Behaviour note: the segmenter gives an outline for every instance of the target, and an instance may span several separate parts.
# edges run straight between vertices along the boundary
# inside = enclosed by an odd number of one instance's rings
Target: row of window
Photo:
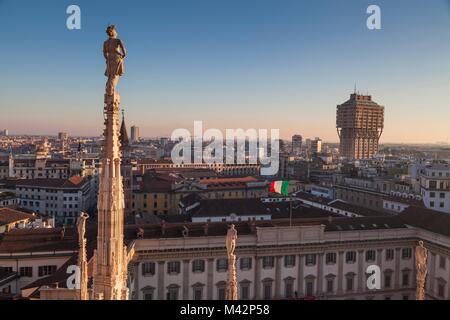
[[[430,201],[429,206],[432,208],[437,207],[434,201]],[[445,207],[445,203],[444,202],[440,202],[439,204],[439,208],[443,208]]]
[[[38,269],[38,277],[39,277],[47,276],[52,274],[57,271],[57,266],[55,265],[47,265],[43,266],[39,266]],[[33,277],[33,267],[29,266],[24,266],[26,267],[20,267],[19,270],[19,276],[22,277]],[[14,268],[10,267],[0,267],[0,269],[1,269],[7,273],[12,273]]]
[[[284,298],[298,298],[298,292],[294,290],[295,278],[286,278],[284,281]],[[268,300],[273,299],[273,291],[274,279],[266,279],[262,281],[263,299]],[[239,291],[239,299],[245,300],[250,299],[250,281],[241,281]],[[315,296],[315,278],[305,278],[305,296]],[[345,292],[353,292],[355,289],[355,274],[351,273],[346,275],[345,280]],[[193,296],[194,300],[200,300],[204,299],[204,289],[205,285],[198,283],[193,286]],[[169,285],[167,293],[167,300],[177,300],[179,297],[179,291],[180,287],[177,285]],[[326,294],[334,294],[335,290],[336,276],[328,276],[326,279]],[[408,287],[411,285],[410,270],[404,270],[402,273],[402,287]],[[226,284],[222,282],[217,285],[217,292],[218,300],[225,300]],[[384,288],[387,289],[392,288],[392,273],[386,272],[384,280]],[[144,290],[144,300],[153,300],[154,290]],[[440,283],[438,286],[438,296],[443,297],[445,296],[445,283]]]
[[[436,197],[436,193],[434,192],[430,192],[430,198],[434,198]],[[439,198],[444,199],[445,199],[445,193],[439,193]]]
[[[179,261],[171,261],[167,263],[167,274],[176,274],[180,273],[181,265]],[[155,274],[155,262],[146,262],[142,264],[142,274],[147,276]],[[252,264],[253,258],[249,257],[239,258],[239,268],[244,271],[252,269]],[[196,273],[205,271],[205,260],[198,259],[192,261],[192,272]],[[262,258],[262,267],[265,269],[270,269],[275,267],[275,256],[266,256]],[[224,258],[216,260],[216,272],[222,272],[227,271],[228,267],[228,260]],[[283,257],[284,263],[283,261],[284,267],[295,267],[296,263],[296,255],[288,255]],[[317,254],[307,254],[305,257],[305,266],[314,266],[317,262]],[[330,252],[325,254],[325,264],[336,264],[337,260],[337,254],[334,252]],[[374,262],[376,259],[377,250],[367,250],[365,253],[365,258],[366,262]],[[348,251],[345,255],[345,259],[346,263],[355,263],[357,252],[355,251]],[[403,260],[411,259],[412,255],[412,248],[403,248],[401,251],[401,256]],[[394,249],[385,249],[385,260],[389,261],[394,259]],[[445,265],[445,257],[443,260]]]
[[[438,181],[431,180],[428,185],[429,189],[438,189],[438,185],[440,190],[450,190],[450,184],[449,182],[445,182],[445,183],[442,181],[438,182]]]
[[[159,203],[155,202],[154,201],[153,208],[158,208],[158,204]],[[164,202],[164,208],[168,208],[168,203],[166,202]],[[144,209],[145,208],[147,208],[147,204],[145,201],[143,204]],[[133,205],[134,207],[134,202]]]

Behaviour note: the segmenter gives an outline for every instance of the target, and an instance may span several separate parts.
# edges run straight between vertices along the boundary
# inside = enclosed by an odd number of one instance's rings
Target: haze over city
[[[335,119],[337,105],[346,101],[356,86],[361,93],[369,92],[378,104],[385,106],[385,128],[380,142],[431,143],[448,140],[450,68],[450,13],[448,1],[408,1],[377,1],[382,9],[382,30],[370,31],[366,27],[368,1],[331,2],[327,1],[228,1],[142,1],[128,2],[112,1],[108,7],[96,2],[79,0],[77,4],[82,8],[82,30],[67,31],[65,10],[70,1],[0,1],[0,27],[2,31],[2,49],[0,55],[3,76],[0,80],[1,111],[0,128],[8,128],[11,134],[55,134],[63,129],[73,135],[101,135],[101,114],[104,61],[99,53],[104,28],[109,22],[120,26],[119,36],[125,39],[129,57],[123,81],[119,85],[128,124],[140,126],[141,136],[169,136],[175,128],[192,128],[194,120],[202,120],[207,128],[279,128],[281,137],[287,139],[296,133],[333,142],[338,141]]]

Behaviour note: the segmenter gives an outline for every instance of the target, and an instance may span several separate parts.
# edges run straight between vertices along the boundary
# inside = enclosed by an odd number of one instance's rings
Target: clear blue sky
[[[345,101],[356,83],[361,92],[369,91],[377,102],[386,106],[384,142],[426,142],[445,141],[450,138],[450,6],[447,0],[395,0],[386,1],[344,0],[166,0],[135,1],[49,0],[42,1],[0,0],[0,128],[7,128],[13,133],[55,133],[63,130],[75,135],[101,135],[104,82],[104,62],[101,51],[107,24],[114,23],[128,50],[124,74],[119,85],[128,125],[139,125],[143,136],[170,135],[173,129],[183,127],[192,130],[194,120],[203,120],[206,127],[227,128],[279,128],[284,139],[295,133],[308,137],[319,136],[328,141],[336,141],[335,122],[335,106]],[[382,11],[382,31],[369,31],[366,27],[366,10],[369,4],[378,4]],[[82,12],[82,30],[66,30],[66,7],[71,4],[80,5]]]

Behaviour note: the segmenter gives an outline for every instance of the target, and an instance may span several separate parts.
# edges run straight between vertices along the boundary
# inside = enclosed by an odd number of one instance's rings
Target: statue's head
[[[113,25],[109,25],[106,30],[107,35],[111,38],[115,38],[117,36],[117,32],[115,26]]]

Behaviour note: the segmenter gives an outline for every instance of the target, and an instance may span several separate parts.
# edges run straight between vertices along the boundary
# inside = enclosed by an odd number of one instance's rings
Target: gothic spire
[[[126,127],[125,120],[124,111],[122,108],[122,121],[120,131],[120,138],[121,146],[124,147],[128,146],[129,144],[129,140]]]

